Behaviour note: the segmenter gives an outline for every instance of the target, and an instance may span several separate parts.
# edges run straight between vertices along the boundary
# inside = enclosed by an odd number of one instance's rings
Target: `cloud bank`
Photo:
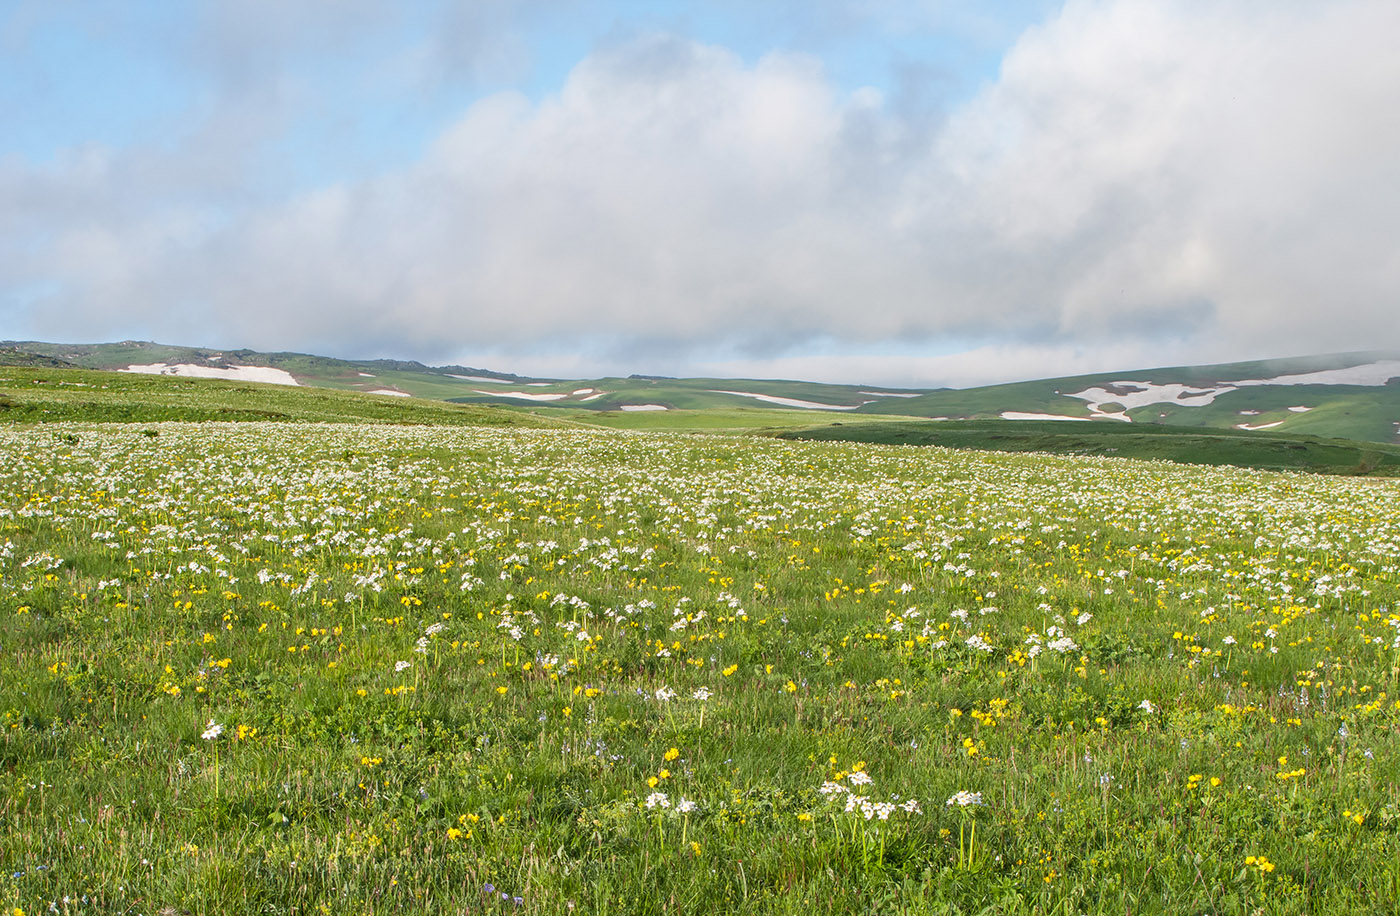
[[[838,365],[873,383],[959,383],[1153,364],[1399,346],[1400,204],[1400,59],[1389,45],[1400,30],[1400,5],[1376,0],[1323,4],[1122,0],[1072,3],[1013,43],[994,82],[940,118],[913,114],[873,90],[840,91],[815,57],[776,52],[749,63],[728,50],[670,34],[635,35],[596,49],[542,100],[504,91],[476,100],[407,165],[297,193],[239,195],[223,170],[243,167],[203,139],[204,162],[186,148],[77,148],[48,164],[0,158],[0,316],[40,337],[119,336],[446,360],[464,353],[509,358],[566,353],[577,367],[651,372],[707,366],[807,368],[757,374],[829,376]],[[922,363],[911,351],[959,349],[972,355]]]

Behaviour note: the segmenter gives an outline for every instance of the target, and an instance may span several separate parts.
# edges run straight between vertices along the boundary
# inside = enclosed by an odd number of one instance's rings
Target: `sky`
[[[89,343],[124,339],[456,364],[525,374],[584,377],[630,373],[770,377],[907,386],[970,385],[1086,372],[1400,347],[1400,5],[1391,0],[653,0],[187,0],[0,0],[0,338]]]

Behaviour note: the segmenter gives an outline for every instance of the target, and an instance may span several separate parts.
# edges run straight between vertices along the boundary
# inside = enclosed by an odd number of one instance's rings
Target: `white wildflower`
[[[995,651],[995,647],[990,644],[980,634],[974,634],[966,639],[965,643],[969,648],[980,651],[990,653]]]

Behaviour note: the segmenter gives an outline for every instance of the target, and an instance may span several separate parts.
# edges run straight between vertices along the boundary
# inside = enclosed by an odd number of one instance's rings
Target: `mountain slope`
[[[783,410],[812,415],[814,423],[837,414],[917,417],[930,419],[1091,420],[1104,423],[1278,432],[1392,443],[1400,441],[1400,353],[1379,351],[1200,366],[1178,366],[1037,380],[965,389],[907,389],[766,379],[667,378],[654,376],[576,380],[534,378],[463,366],[430,367],[416,361],[339,359],[305,354],[181,347],[138,341],[84,345],[25,342],[0,342],[0,364],[65,365],[139,373],[213,377],[483,405],[570,409],[575,420],[593,415],[606,426],[713,427],[715,418],[692,415],[663,423],[645,415],[672,411],[733,413],[741,409]]]
[[[968,389],[941,389],[895,404],[883,402],[863,408],[863,412],[893,413],[945,419],[1065,419],[1255,431],[1268,429],[1394,443],[1400,426],[1400,353],[1366,352],[1205,366],[1167,367],[1147,370],[1057,378]]]

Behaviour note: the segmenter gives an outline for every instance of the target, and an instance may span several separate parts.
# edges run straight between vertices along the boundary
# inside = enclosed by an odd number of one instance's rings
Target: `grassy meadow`
[[[0,426],[0,903],[10,913],[590,913],[1342,914],[1394,912],[1400,877],[1400,483],[1139,461],[670,433],[437,425],[140,423],[22,423]]]
[[[236,381],[122,373],[69,368],[0,366],[0,425],[89,421],[109,423],[154,423],[170,421],[317,422],[364,425],[509,426],[568,426],[557,419],[533,417],[516,410],[364,393]]]
[[[1400,445],[1263,431],[1124,424],[1114,422],[1084,423],[1057,421],[962,420],[922,422],[904,418],[882,421],[864,417],[855,423],[844,419],[829,426],[809,426],[777,432],[781,438],[885,444],[929,445],[984,450],[1106,456],[1171,461],[1187,464],[1219,465],[1351,475],[1400,476]]]

